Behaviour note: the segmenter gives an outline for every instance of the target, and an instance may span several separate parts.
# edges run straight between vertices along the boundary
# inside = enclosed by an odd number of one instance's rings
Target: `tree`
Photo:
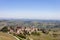
[[[1,31],[4,32],[8,32],[8,30],[9,32],[8,27],[6,27],[6,26],[2,28]]]

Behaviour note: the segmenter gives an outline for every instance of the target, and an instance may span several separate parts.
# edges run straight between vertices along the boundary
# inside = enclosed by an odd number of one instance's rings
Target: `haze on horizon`
[[[19,19],[20,18],[33,19],[55,19],[60,20],[60,0],[0,0],[0,18],[15,18]]]

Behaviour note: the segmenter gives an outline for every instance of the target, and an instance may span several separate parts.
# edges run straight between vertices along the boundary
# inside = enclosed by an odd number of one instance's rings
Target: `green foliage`
[[[22,38],[26,39],[26,35],[20,34],[18,35],[16,35]]]
[[[24,33],[22,34],[26,35],[30,35],[29,32],[24,30]]]
[[[38,32],[33,32],[30,34],[35,35],[40,35],[40,33]]]
[[[47,34],[49,33],[49,30],[43,29],[41,29],[42,33]]]
[[[28,37],[26,40],[30,40]]]
[[[20,40],[24,40],[22,38],[16,35],[16,37],[20,39]]]
[[[1,31],[4,32],[8,32],[8,30],[9,32],[8,27],[6,27],[6,26],[2,28]]]

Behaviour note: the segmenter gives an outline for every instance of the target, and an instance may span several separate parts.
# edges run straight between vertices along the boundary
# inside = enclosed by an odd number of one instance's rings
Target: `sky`
[[[0,0],[0,18],[9,18],[22,19],[20,18],[29,19],[55,19],[60,20],[60,0]]]

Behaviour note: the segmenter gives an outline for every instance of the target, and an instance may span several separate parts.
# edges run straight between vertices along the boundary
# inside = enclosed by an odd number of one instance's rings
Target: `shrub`
[[[40,35],[40,33],[38,32],[33,32],[30,34],[35,35]]]
[[[26,39],[26,35],[20,34],[18,35],[16,35],[22,38]]]
[[[2,28],[1,31],[4,32],[8,32],[8,30],[9,32],[8,27],[6,27],[6,26]]]
[[[49,33],[49,31],[45,29],[41,29],[42,33],[47,34]]]

